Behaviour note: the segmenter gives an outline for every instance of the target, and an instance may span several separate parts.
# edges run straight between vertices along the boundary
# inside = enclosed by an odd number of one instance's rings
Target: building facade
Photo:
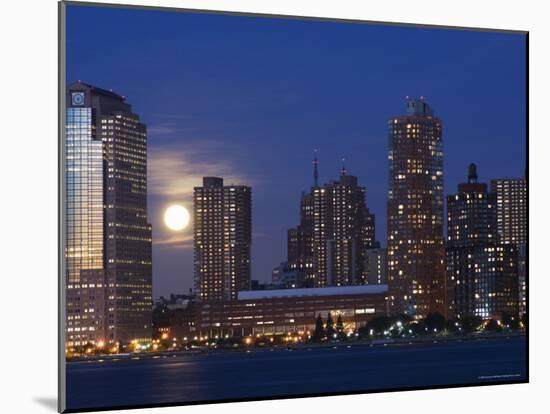
[[[304,272],[306,276],[305,285],[311,287],[354,285],[366,284],[365,259],[365,249],[378,247],[375,237],[375,217],[366,206],[366,189],[359,185],[357,177],[349,175],[345,167],[342,168],[340,178],[325,185],[319,185],[318,160],[316,155],[313,162],[314,170],[314,183],[309,192],[302,193],[300,201],[300,223],[297,227],[288,230],[287,244],[288,248],[288,264],[291,269]]]
[[[496,179],[491,181],[491,191],[496,194],[497,218],[497,229],[499,241],[504,244],[509,244],[516,245],[518,252],[518,271],[519,311],[520,315],[525,315],[527,308],[527,276],[528,238],[528,207],[527,180],[524,178],[514,178],[510,179]]]
[[[301,288],[306,287],[306,273],[300,270],[292,269],[287,262],[283,262],[272,270],[272,285],[281,288]]]
[[[147,146],[146,127],[121,95],[77,81],[67,87],[66,128],[66,235],[67,307],[66,338],[67,346],[125,344],[134,341],[147,343],[151,340],[152,279],[151,248],[151,226],[147,221]]]
[[[517,178],[513,179],[495,179],[491,181],[491,191],[496,194],[497,216],[497,229],[499,240],[505,244],[514,244],[527,243],[527,201],[527,181],[523,178]]]
[[[194,187],[194,251],[195,273],[195,289],[198,299],[205,302],[229,300],[236,299],[238,290],[250,290],[251,219],[251,188],[247,186],[224,186],[223,178],[213,177],[203,177],[203,187]]]
[[[311,193],[302,193],[300,201],[300,224],[296,227],[288,230],[287,237],[287,261],[289,266],[292,270],[302,272],[306,274],[308,281],[311,281],[314,272],[313,263],[314,260],[313,255],[313,198]]]
[[[153,337],[156,339],[172,340],[173,338],[182,339],[191,336],[196,330],[196,302],[191,298],[181,299],[172,294],[170,300],[164,300],[156,303],[152,312],[153,328]]]
[[[443,232],[443,156],[442,123],[433,113],[428,104],[421,99],[406,101],[406,115],[393,117],[389,121],[389,186],[387,210],[387,229],[388,281],[391,306],[394,313],[405,313],[417,318],[423,317],[432,312],[439,312],[445,315],[445,278]]]
[[[468,183],[459,184],[457,194],[447,196],[447,232],[446,255],[448,299],[449,316],[459,317],[468,316],[477,316],[483,318],[497,317],[505,313],[515,316],[518,312],[517,287],[517,249],[514,245],[499,243],[497,235],[497,212],[496,193],[488,192],[486,183],[478,183],[476,166],[471,164],[468,171]]]
[[[517,243],[518,259],[518,301],[519,299],[518,307],[518,311],[521,318],[527,313],[527,281],[528,275],[527,273],[528,269],[527,260],[528,258],[527,243]]]
[[[313,204],[313,285],[317,287],[332,286],[359,285],[365,283],[365,273],[364,260],[365,250],[377,246],[374,237],[374,216],[369,211],[366,205],[366,192],[365,187],[359,186],[357,176],[348,175],[347,169],[343,168],[339,179],[319,187],[312,188]]]
[[[374,285],[387,284],[387,249],[383,248],[375,248],[365,250],[365,284]]]
[[[353,286],[295,289],[270,290],[239,292],[238,300],[209,303],[203,303],[197,308],[196,325],[200,334],[211,337],[228,335],[235,336],[258,335],[256,334],[272,335],[313,331],[315,327],[315,319],[320,314],[325,320],[330,312],[334,319],[341,314],[345,329],[357,329],[374,317],[388,315],[386,298],[387,292],[387,285],[377,286]]]

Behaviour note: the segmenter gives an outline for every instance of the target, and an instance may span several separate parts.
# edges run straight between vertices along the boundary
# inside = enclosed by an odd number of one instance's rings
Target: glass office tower
[[[67,319],[66,323],[67,347],[136,345],[150,342],[151,337],[152,279],[151,256],[151,226],[147,221],[147,151],[146,128],[121,96],[109,91],[76,81],[67,88],[66,147],[66,225]]]
[[[104,294],[105,286],[104,263],[104,221],[103,198],[103,146],[101,140],[96,139],[92,133],[92,109],[88,107],[68,107],[67,112],[66,137],[66,230],[66,267],[67,271],[66,336],[67,346],[79,346],[104,341],[106,337],[104,315]]]

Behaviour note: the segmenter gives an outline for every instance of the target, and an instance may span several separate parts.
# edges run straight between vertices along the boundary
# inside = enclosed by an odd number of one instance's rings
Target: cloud
[[[202,177],[207,176],[218,176],[223,177],[226,184],[246,185],[254,185],[252,181],[239,171],[240,161],[238,152],[212,140],[180,140],[180,141],[161,144],[158,142],[150,146],[148,153],[148,192],[151,197],[149,216],[153,225],[153,245],[159,248],[167,248],[188,249],[193,247],[193,234],[175,234],[166,229],[163,222],[163,211],[169,205],[176,202],[183,203],[191,212],[193,188],[202,185]]]
[[[147,134],[149,138],[155,141],[166,137],[177,137],[181,138],[182,135],[187,135],[191,133],[195,133],[198,129],[197,125],[193,125],[192,119],[184,118],[171,117],[166,120],[147,126]],[[186,121],[182,125],[182,121]]]
[[[169,135],[174,134],[180,131],[181,130],[177,127],[169,124],[159,124],[161,125],[156,125],[148,127],[146,132],[150,135]]]
[[[212,141],[204,141],[198,142],[194,141],[186,142],[181,141],[174,143],[151,146],[148,155],[148,193],[167,198],[178,198],[186,200],[191,200],[194,187],[202,185],[202,176],[218,176],[223,177],[226,184],[246,185],[253,185],[250,179],[238,172],[238,160],[232,158],[225,148]]]
[[[169,248],[180,248],[187,249],[193,247],[193,234],[187,234],[182,236],[172,236],[168,238],[162,239],[154,239],[153,242],[154,245],[165,246]]]

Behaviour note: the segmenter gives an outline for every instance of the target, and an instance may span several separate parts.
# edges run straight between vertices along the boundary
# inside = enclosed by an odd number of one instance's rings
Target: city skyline
[[[68,78],[79,79],[126,94],[148,128],[150,157],[149,186],[149,219],[153,225],[154,296],[176,292],[186,292],[193,282],[191,229],[187,228],[180,239],[174,239],[161,222],[161,213],[168,204],[179,202],[191,207],[190,189],[199,184],[202,176],[217,175],[225,177],[228,183],[253,186],[253,218],[252,279],[268,280],[274,267],[286,257],[286,231],[297,224],[300,194],[313,184],[311,165],[314,149],[318,147],[320,183],[337,176],[342,156],[351,174],[357,176],[366,188],[369,208],[376,217],[377,239],[385,246],[387,178],[387,119],[401,112],[404,95],[425,96],[444,123],[445,147],[445,194],[463,180],[463,170],[471,161],[482,167],[484,181],[506,177],[522,177],[525,170],[525,140],[524,93],[520,85],[525,73],[523,38],[507,33],[460,33],[461,44],[452,30],[385,27],[381,25],[355,26],[332,22],[293,22],[277,20],[277,28],[270,19],[246,16],[237,18],[241,27],[237,29],[231,22],[234,16],[171,15],[156,11],[148,26],[155,29],[155,40],[174,46],[178,53],[167,55],[168,48],[141,54],[137,41],[130,46],[120,39],[116,45],[90,37],[87,27],[101,17],[105,30],[98,35],[105,38],[124,27],[136,39],[142,38],[135,28],[143,10],[102,10],[87,6],[85,16],[69,6]],[[215,39],[200,29],[200,22],[206,17],[215,19],[208,27],[231,32],[226,40]],[[248,31],[263,27],[262,42],[268,42],[275,56],[262,54],[257,40],[247,39]],[[377,86],[377,80],[388,68],[397,66],[406,70],[403,76]],[[151,79],[151,86],[137,81],[163,61],[163,79]],[[356,38],[366,39],[370,36],[384,36],[388,42],[385,51],[368,42],[361,44]],[[210,69],[204,75],[213,81],[198,88],[191,83],[200,81],[199,64]],[[233,59],[223,52],[225,46],[239,44],[238,52],[244,61]],[[302,68],[297,74],[292,66],[275,66],[279,56],[285,56]],[[196,38],[204,39],[208,53],[203,56],[191,45]],[[421,43],[432,54],[418,57],[408,50]],[[94,53],[105,53],[113,58],[102,60],[102,68],[90,60]],[[258,139],[271,149],[250,155]],[[261,65],[260,71],[247,69],[254,60]],[[323,41],[313,48],[309,40],[320,37]],[[346,50],[336,50],[335,44],[350,44]],[[350,76],[345,70],[350,64],[356,68]],[[454,69],[447,64],[459,61],[460,69]],[[143,61],[138,71],[135,64],[141,56]],[[308,51],[306,60],[300,57],[300,51]],[[447,48],[441,51],[437,46],[446,43]],[[498,145],[498,154],[489,150]]]
[[[395,314],[406,314],[418,321],[434,312],[457,317],[476,316],[487,318],[502,314],[517,315],[526,296],[519,296],[526,283],[525,269],[520,270],[525,257],[517,254],[526,248],[526,179],[493,179],[490,193],[487,184],[478,183],[477,167],[473,163],[468,166],[468,182],[458,184],[458,194],[447,194],[448,228],[445,246],[443,240],[443,158],[442,120],[434,116],[432,108],[422,98],[407,100],[404,113],[388,120],[389,137],[388,247],[381,252],[371,252],[381,246],[375,239],[375,219],[366,202],[366,190],[342,163],[339,179],[319,185],[317,153],[313,160],[313,184],[309,192],[301,192],[298,227],[288,230],[288,263],[279,265],[280,277],[294,281],[281,288],[294,290],[296,295],[311,295],[317,289],[331,289],[369,284],[369,271],[382,278],[380,267],[387,250],[387,284],[373,283],[386,291],[388,308]],[[130,343],[149,342],[152,328],[151,226],[147,221],[147,128],[122,95],[78,81],[67,87],[66,155],[67,165],[67,344],[70,348],[93,342],[99,347]],[[252,200],[252,186],[225,184],[223,177],[206,176],[193,191],[194,275],[196,301],[206,304],[239,302],[251,289]],[[269,286],[266,298],[282,294]],[[374,253],[376,268],[369,265],[368,252]]]
[[[60,3],[61,39],[67,44],[60,75],[63,88],[61,115],[61,241],[65,260],[60,262],[60,411],[199,403],[528,382],[528,191],[525,75],[528,35],[518,32],[278,17]]]

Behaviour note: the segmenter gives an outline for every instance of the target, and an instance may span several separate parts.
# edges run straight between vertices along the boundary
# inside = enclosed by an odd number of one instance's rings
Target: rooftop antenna
[[[313,163],[314,169],[314,187],[318,187],[318,159],[317,154],[318,150],[316,148],[314,151],[314,159]]]
[[[347,171],[348,172],[345,166],[345,158],[342,158],[342,164],[341,175],[343,176],[347,175]]]

